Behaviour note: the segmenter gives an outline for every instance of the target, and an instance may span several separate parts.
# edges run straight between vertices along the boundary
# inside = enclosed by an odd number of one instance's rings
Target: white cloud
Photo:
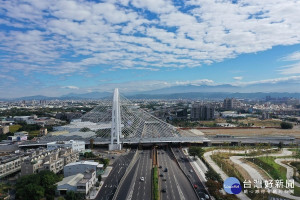
[[[237,77],[233,77],[233,79],[239,81],[243,79],[243,77],[239,76]]]
[[[279,78],[269,79],[254,81],[246,82],[232,83],[232,85],[239,86],[243,86],[259,84],[274,84],[287,82],[291,83],[296,82],[294,83],[299,83],[300,81],[300,76],[291,76],[289,77],[283,77]]]
[[[293,53],[286,56],[282,58],[281,59],[281,60],[286,61],[299,61],[300,59],[300,51],[295,51],[297,52],[293,52]]]
[[[281,67],[283,69],[276,70],[280,72],[280,74],[288,75],[295,74],[300,74],[300,62],[298,62],[294,64],[288,65]]]
[[[60,88],[64,89],[68,89],[77,90],[80,88],[76,86],[63,86]]]
[[[131,0],[107,1],[99,3],[95,1],[73,0],[30,0],[10,1],[0,0],[0,23],[13,28],[0,29],[0,65],[6,72],[6,76],[12,69],[27,74],[34,72],[56,75],[87,72],[90,67],[101,67],[107,70],[134,69],[156,71],[162,68],[171,68],[198,67],[202,65],[221,61],[227,58],[233,58],[244,53],[252,53],[266,50],[278,45],[300,44],[300,23],[298,15],[300,11],[300,1],[284,0],[265,1],[257,0],[249,0],[237,1],[236,5],[230,1],[198,0],[182,1],[183,6],[174,1],[162,0]],[[278,70],[282,74],[300,74],[300,63],[292,64]],[[300,56],[299,51],[284,58],[289,61],[298,61]],[[190,84],[201,84],[201,82]]]
[[[296,74],[300,74],[300,51],[296,51],[291,54],[288,55],[280,59],[280,60],[285,61],[296,61],[295,63],[283,66],[279,69],[276,71],[279,71],[281,75],[282,74],[287,75]]]

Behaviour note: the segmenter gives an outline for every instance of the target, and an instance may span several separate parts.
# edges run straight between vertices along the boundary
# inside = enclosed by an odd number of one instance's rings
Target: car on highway
[[[198,187],[198,185],[196,184],[194,184],[194,188],[197,189]]]
[[[162,181],[166,181],[166,178],[163,178]]]
[[[165,167],[164,172],[168,172],[168,169],[166,168]]]
[[[193,170],[191,169],[188,171],[191,173],[193,173]]]
[[[140,177],[140,181],[144,182],[145,181],[144,177]]]
[[[206,193],[205,195],[205,199],[209,199],[209,197]]]
[[[163,174],[158,175],[161,177],[163,177]]]
[[[164,187],[161,191],[164,193],[166,193],[166,189]]]
[[[160,168],[162,168],[161,164],[159,167]]]

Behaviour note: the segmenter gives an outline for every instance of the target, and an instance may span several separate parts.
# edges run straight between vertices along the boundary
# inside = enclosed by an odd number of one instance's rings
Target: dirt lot
[[[226,134],[236,136],[266,136],[270,135],[275,136],[293,136],[297,138],[300,138],[300,127],[298,126],[291,129],[285,129],[287,130],[274,128],[256,129],[201,129],[201,133],[202,132],[206,135]]]

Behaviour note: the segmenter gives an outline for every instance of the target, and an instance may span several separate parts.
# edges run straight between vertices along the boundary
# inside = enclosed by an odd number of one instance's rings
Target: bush
[[[293,128],[293,124],[288,122],[281,122],[280,127],[281,125],[281,129],[292,129]]]

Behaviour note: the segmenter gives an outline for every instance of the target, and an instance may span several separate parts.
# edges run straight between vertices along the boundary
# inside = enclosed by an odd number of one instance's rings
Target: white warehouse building
[[[95,172],[98,172],[103,169],[103,164],[99,164],[98,162],[88,161],[79,161],[81,162],[69,163],[69,164],[64,166],[64,177],[66,177],[74,175],[79,173],[83,173],[88,170],[92,170],[91,169],[95,170]]]
[[[77,151],[79,152],[83,150],[85,150],[85,142],[83,141],[72,140],[68,141],[59,141],[47,143],[47,150],[53,150],[59,148],[72,148],[73,151]]]

